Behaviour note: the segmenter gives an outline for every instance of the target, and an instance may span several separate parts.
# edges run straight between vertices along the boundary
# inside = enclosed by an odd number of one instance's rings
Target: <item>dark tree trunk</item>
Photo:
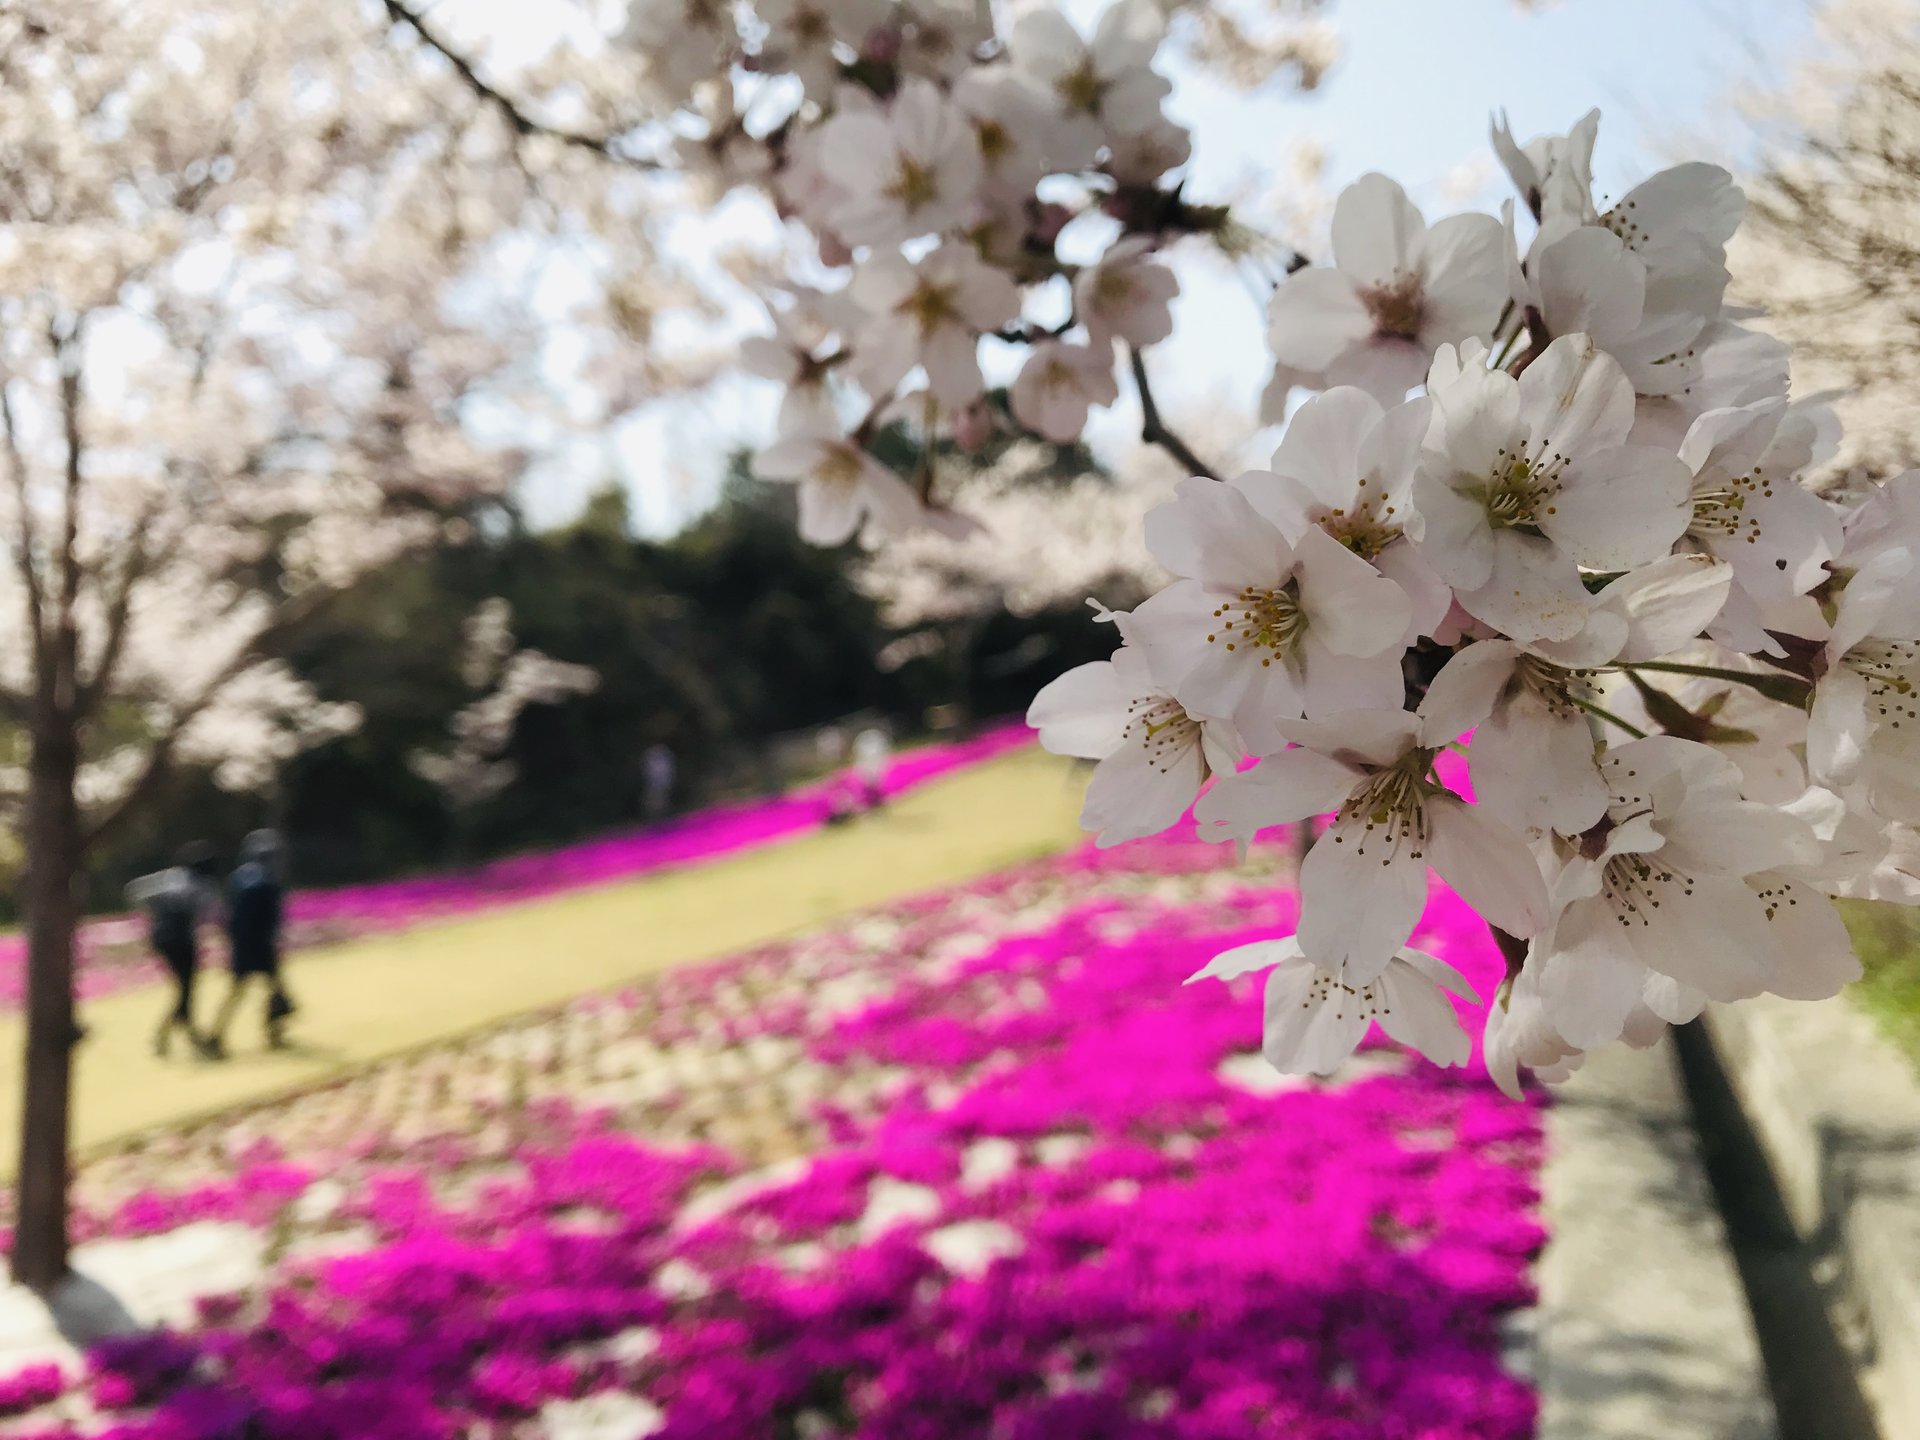
[[[19,1154],[12,1272],[15,1281],[44,1296],[66,1275],[68,1266],[68,1174],[71,1054],[76,1035],[73,998],[73,946],[77,919],[76,880],[80,870],[82,842],[74,788],[78,762],[78,744],[70,726],[45,719],[34,727],[27,808],[24,904],[28,942],[24,1107]]]

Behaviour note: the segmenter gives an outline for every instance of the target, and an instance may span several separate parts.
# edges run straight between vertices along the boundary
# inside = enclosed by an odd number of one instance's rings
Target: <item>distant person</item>
[[[671,747],[663,743],[654,743],[643,752],[643,807],[645,818],[651,821],[659,820],[670,811],[676,777],[676,758]]]
[[[828,795],[828,806],[824,823],[830,827],[844,826],[854,820],[860,812],[861,804],[846,783],[834,783]]]
[[[880,806],[885,800],[883,785],[889,767],[892,745],[890,737],[883,727],[873,726],[862,730],[854,739],[852,749],[854,767],[861,784],[865,804],[871,809]]]
[[[199,956],[198,941],[200,925],[214,914],[219,902],[214,849],[204,842],[193,842],[181,848],[172,867],[134,880],[125,888],[128,901],[146,911],[150,944],[165,965],[174,984],[174,1000],[152,1042],[156,1056],[167,1056],[174,1030],[183,1030],[191,1047],[205,1049],[193,1025],[192,1001]]]
[[[826,725],[816,733],[815,741],[818,764],[823,768],[831,769],[839,766],[845,760],[847,743],[845,732],[838,725]]]
[[[267,988],[266,1031],[269,1048],[286,1049],[284,1024],[296,1009],[284,986],[280,969],[280,939],[283,893],[280,839],[273,830],[258,830],[245,837],[240,852],[241,862],[229,880],[228,926],[232,983],[205,1044],[213,1058],[225,1058],[227,1032],[247,988],[256,976],[264,979]]]

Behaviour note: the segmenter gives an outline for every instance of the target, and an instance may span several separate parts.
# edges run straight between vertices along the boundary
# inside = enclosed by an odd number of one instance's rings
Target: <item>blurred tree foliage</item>
[[[676,803],[687,806],[792,780],[772,762],[773,740],[860,712],[884,714],[907,736],[957,703],[979,716],[1021,712],[1037,687],[1067,667],[1104,656],[1112,641],[1078,603],[1038,615],[985,621],[966,675],[938,656],[881,670],[875,659],[896,637],[851,579],[850,554],[813,548],[796,539],[791,488],[753,480],[742,456],[735,461],[718,506],[668,542],[633,537],[623,493],[610,486],[572,526],[534,533],[508,515],[462,545],[443,547],[374,577],[347,596],[286,658],[325,697],[362,706],[362,728],[297,757],[266,795],[228,795],[199,774],[177,775],[166,800],[101,858],[91,878],[91,903],[113,908],[126,878],[166,861],[182,841],[202,837],[229,849],[248,828],[270,823],[289,833],[296,884],[321,885],[372,879],[574,839],[639,822],[643,798],[642,753],[655,742],[672,747],[678,770]],[[437,792],[407,766],[410,751],[444,742],[447,717],[472,697],[459,675],[462,621],[490,595],[510,601],[520,643],[599,671],[598,691],[521,715],[509,752],[519,780],[456,822]],[[1087,468],[1082,456],[1063,456],[1062,469]]]

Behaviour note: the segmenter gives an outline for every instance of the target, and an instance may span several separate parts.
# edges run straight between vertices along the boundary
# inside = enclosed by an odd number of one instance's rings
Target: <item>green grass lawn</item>
[[[1865,969],[1864,977],[1855,988],[1855,996],[1879,1020],[1889,1035],[1920,1065],[1920,910],[1883,903],[1842,902],[1842,909]]]
[[[337,1077],[381,1058],[456,1036],[675,964],[722,956],[863,908],[985,874],[1077,842],[1083,778],[1069,763],[1031,746],[936,781],[843,828],[815,832],[711,862],[294,955],[288,981],[301,1006],[293,1050],[270,1054],[259,1048],[257,1012],[236,1026],[237,1052],[226,1065],[155,1059],[148,1046],[166,998],[158,986],[127,990],[82,1004],[90,1034],[75,1056],[74,1136],[81,1152]],[[15,1064],[0,1064],[0,1176],[11,1172],[17,1144],[20,1075]],[[17,1056],[23,1044],[20,1016],[0,1016],[0,1055]],[[225,987],[214,975],[199,1003],[206,1011]]]

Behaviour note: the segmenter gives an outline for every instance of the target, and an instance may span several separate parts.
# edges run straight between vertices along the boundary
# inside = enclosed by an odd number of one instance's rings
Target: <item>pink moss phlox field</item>
[[[367,885],[295,892],[288,902],[286,949],[297,950],[402,929],[426,920],[457,916],[720,858],[818,828],[826,822],[846,777],[836,776],[772,799],[720,805],[669,821],[548,851],[515,856],[480,867]],[[84,999],[162,977],[147,949],[144,924],[138,916],[115,916],[90,921],[77,936],[76,988]],[[889,798],[1031,742],[1032,733],[1022,722],[996,726],[967,741],[934,743],[903,752],[892,760],[879,788]],[[24,997],[25,940],[20,933],[0,933],[0,1010],[19,1009]],[[202,964],[219,964],[217,955]]]
[[[1384,1046],[1342,1084],[1237,1084],[1259,1035],[1259,984],[1178,983],[1221,948],[1288,929],[1292,897],[1243,885],[1170,901],[1157,879],[1218,867],[1223,852],[1175,837],[1064,857],[889,909],[897,953],[974,935],[949,964],[907,966],[881,998],[836,1014],[801,1005],[755,1010],[745,1030],[794,1042],[838,1074],[880,1070],[892,1079],[882,1101],[840,1110],[832,1143],[798,1174],[742,1188],[731,1205],[685,1211],[686,1201],[742,1167],[713,1147],[661,1150],[587,1112],[552,1106],[524,1128],[512,1167],[452,1196],[417,1156],[358,1172],[341,1217],[364,1232],[353,1254],[292,1256],[254,1294],[204,1301],[200,1326],[98,1349],[75,1382],[119,1440],[406,1440],[543,1434],[542,1406],[603,1391],[638,1393],[662,1411],[655,1434],[673,1440],[761,1440],[778,1435],[918,1440],[1522,1440],[1534,1429],[1534,1395],[1500,1365],[1501,1318],[1531,1301],[1538,1112],[1501,1099],[1479,1069],[1446,1072]],[[260,1146],[225,1192],[134,1200],[105,1228],[142,1230],[161,1215],[262,1219],[297,1180],[287,1159]],[[1438,889],[1416,942],[1458,964],[1487,994],[1501,967],[1471,911]],[[674,1014],[702,997],[716,1007],[736,972],[726,963],[675,973]],[[1040,870],[1073,880],[1064,909],[1024,926],[1020,906]],[[79,1433],[43,1422],[36,1440]]]

